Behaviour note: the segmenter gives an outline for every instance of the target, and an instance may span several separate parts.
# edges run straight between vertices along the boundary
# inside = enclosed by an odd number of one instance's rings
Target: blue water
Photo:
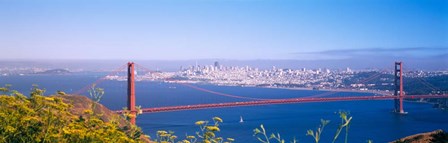
[[[331,120],[330,124],[326,127],[322,137],[322,142],[329,142],[333,137],[340,119],[336,113],[340,110],[349,111],[353,117],[349,132],[349,142],[356,143],[362,143],[371,138],[375,142],[386,142],[409,135],[439,129],[448,130],[448,112],[432,108],[430,104],[405,102],[405,110],[410,113],[404,116],[392,113],[393,102],[387,101],[356,101],[317,103],[310,103],[275,105],[227,108],[170,112],[145,114],[138,116],[137,123],[149,136],[154,137],[157,130],[173,130],[181,139],[185,134],[192,135],[199,129],[193,123],[199,120],[210,120],[215,116],[221,117],[225,122],[220,126],[221,130],[218,136],[235,138],[237,142],[257,142],[252,130],[262,124],[266,127],[269,133],[280,133],[282,137],[288,141],[295,138],[302,142],[312,142],[312,138],[305,135],[307,129],[316,129],[321,118]],[[144,107],[153,107],[207,103],[246,101],[246,100],[219,96],[195,90],[181,85],[156,82],[137,82],[136,91],[137,105]],[[12,84],[13,88],[28,94],[32,84],[37,84],[47,90],[46,94],[50,94],[60,90],[71,93],[98,79],[103,74],[75,74],[71,75],[48,76],[44,75],[0,77],[0,85],[7,84]],[[242,96],[261,98],[288,98],[310,96],[326,92],[324,91],[314,91],[237,87],[231,87],[207,85],[195,85],[200,87],[215,91]],[[97,86],[104,88],[106,93],[101,102],[112,110],[117,110],[126,106],[126,83],[117,81],[105,81]],[[367,93],[357,93],[343,92],[331,96],[359,96],[372,95]],[[244,123],[239,123],[241,115],[244,119]]]

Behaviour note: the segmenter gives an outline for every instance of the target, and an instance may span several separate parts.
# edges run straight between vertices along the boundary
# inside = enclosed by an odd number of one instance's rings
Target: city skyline
[[[0,120],[0,142],[120,142],[169,143],[224,142],[238,143],[255,142],[391,142],[426,141],[443,142],[448,138],[448,15],[448,0],[0,0]]]
[[[322,0],[316,1],[280,1],[258,0],[243,1],[235,0],[207,1],[196,0],[186,1],[79,1],[55,1],[51,0],[39,1],[13,1],[1,0],[0,5],[0,31],[0,46],[3,51],[0,60],[33,60],[37,59],[102,60],[109,59],[132,60],[178,60],[212,59],[251,60],[302,60],[306,61],[333,60],[345,60],[349,66],[351,61],[357,61],[365,59],[372,61],[381,59],[383,63],[400,60],[425,61],[421,63],[436,63],[442,61],[446,67],[448,50],[448,2],[440,0],[416,1],[397,0],[393,1],[354,1],[348,0],[335,2]]]

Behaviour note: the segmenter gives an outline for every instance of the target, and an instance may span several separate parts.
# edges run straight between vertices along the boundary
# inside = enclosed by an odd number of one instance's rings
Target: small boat
[[[242,116],[240,116],[240,121],[238,122],[243,123],[244,122]]]

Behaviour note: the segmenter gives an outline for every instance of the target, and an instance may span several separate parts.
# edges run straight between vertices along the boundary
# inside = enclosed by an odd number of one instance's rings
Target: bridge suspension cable
[[[332,95],[338,93],[337,91],[329,91],[319,94],[309,96],[301,97],[302,98],[314,98],[327,96]]]
[[[299,98],[283,99],[267,100],[257,101],[235,102],[218,103],[204,104],[186,105],[174,106],[160,107],[146,108],[142,109],[143,113],[166,112],[189,110],[207,109],[214,108],[234,107],[245,106],[257,106],[261,105],[282,104],[302,103],[321,102],[326,102],[345,101],[349,101],[372,100],[386,100],[397,99],[400,97],[394,96],[353,96],[351,97],[338,97],[316,98]],[[403,98],[412,98],[410,99],[417,98],[448,98],[448,95],[411,95]],[[118,114],[124,111],[116,111]]]
[[[417,77],[418,81],[425,86],[430,89],[436,91],[440,91],[441,89],[433,85],[427,81],[420,77]]]
[[[182,83],[174,82],[174,83],[182,85],[199,91],[210,93],[216,95],[228,97],[241,99],[258,100],[270,100],[272,99],[263,98],[259,98],[247,97],[234,95],[220,92],[210,90],[206,89],[196,86],[186,83]],[[161,75],[160,74],[160,73],[156,71],[151,70],[142,66],[138,64],[135,64],[137,67],[142,69],[146,71],[147,72],[157,74]],[[160,80],[170,81],[174,81],[174,79],[166,78]]]
[[[201,91],[214,94],[217,95],[229,97],[243,99],[260,100],[271,100],[273,99],[260,98],[256,98],[248,97],[238,96],[230,94],[223,93],[210,90],[202,88],[188,84],[182,83],[177,83],[194,89],[195,89],[199,91]]]
[[[228,97],[241,99],[256,100],[274,100],[271,98],[258,98],[241,96],[225,93],[214,91],[196,86],[192,85],[193,84],[175,82],[174,83],[194,89],[200,91],[210,93],[216,95]],[[124,64],[115,70],[109,73],[105,76],[95,81],[94,83],[90,84],[75,92],[72,94],[80,94],[86,92],[92,85],[101,83],[102,82],[109,76],[115,75],[119,72],[123,71],[126,67],[128,65]],[[328,96],[338,93],[338,91],[329,91],[323,93],[309,96],[301,97],[297,97],[300,98],[314,98]],[[161,75],[160,72],[149,69],[139,64],[135,63],[136,67],[142,70],[151,74]],[[368,82],[378,77],[383,73],[379,72],[367,78],[360,82],[363,83]],[[167,78],[163,78],[160,80],[170,81],[174,81],[174,79]]]
[[[387,71],[383,69],[383,70],[380,71],[374,74],[359,82],[360,84],[364,84],[380,77],[383,73],[384,72],[385,72]]]
[[[174,83],[182,85],[196,90],[213,94],[221,96],[225,96],[228,97],[241,99],[258,100],[275,100],[271,98],[258,98],[241,96],[225,93],[214,91],[196,86],[186,83],[172,82]],[[328,96],[338,93],[340,92],[338,91],[329,91],[323,93],[309,96],[301,97],[297,97],[300,98],[312,98]],[[149,69],[136,63],[136,67],[141,69],[147,72],[160,75],[160,72]],[[376,77],[369,77],[370,80],[375,78],[381,75],[381,73],[378,73],[375,75]],[[171,81],[175,81],[174,79],[166,78],[160,80]]]
[[[124,70],[127,66],[125,63],[124,65],[123,65],[109,73],[105,76],[102,77],[91,84],[88,85],[73,93],[71,94],[77,95],[81,94],[85,92],[91,88],[93,84],[94,85],[97,85],[101,83],[106,80],[107,77],[110,76],[115,75],[120,72]]]

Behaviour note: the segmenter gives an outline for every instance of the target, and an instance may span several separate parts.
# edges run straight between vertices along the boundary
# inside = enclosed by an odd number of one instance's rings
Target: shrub
[[[31,143],[36,142],[68,142],[72,143],[89,142],[141,142],[139,139],[127,134],[125,129],[120,129],[116,123],[110,122],[105,122],[96,116],[87,116],[93,114],[88,108],[84,113],[86,115],[74,115],[68,111],[72,105],[63,102],[62,98],[54,96],[52,97],[43,96],[45,90],[40,89],[36,86],[33,86],[30,97],[27,97],[16,91],[9,91],[9,88],[1,88],[4,93],[11,93],[8,95],[0,95],[0,142],[27,142]]]

